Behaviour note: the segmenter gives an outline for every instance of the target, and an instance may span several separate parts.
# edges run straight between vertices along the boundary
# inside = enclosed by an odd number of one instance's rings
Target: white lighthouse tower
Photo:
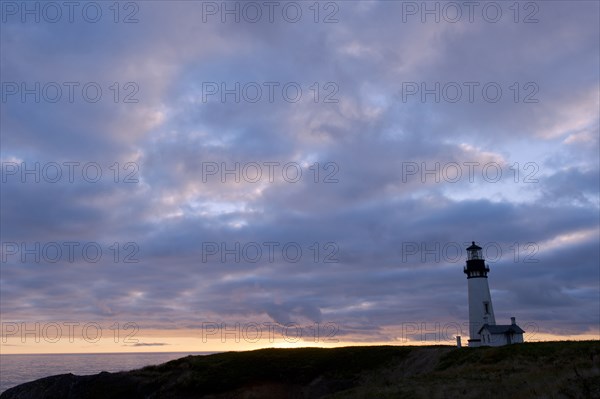
[[[511,325],[496,325],[494,313],[488,282],[487,273],[491,270],[485,264],[482,254],[482,249],[473,242],[471,246],[467,248],[467,259],[464,272],[467,276],[468,286],[469,316],[469,335],[468,347],[487,346],[499,346],[524,342],[523,335],[524,331],[517,325],[515,317],[511,317]]]
[[[482,343],[479,331],[484,324],[491,325],[496,324],[488,282],[487,274],[490,269],[485,264],[482,254],[482,248],[476,245],[473,241],[471,246],[467,248],[467,257],[466,266],[463,271],[467,275],[468,285],[469,317],[469,335],[468,346],[480,346]]]

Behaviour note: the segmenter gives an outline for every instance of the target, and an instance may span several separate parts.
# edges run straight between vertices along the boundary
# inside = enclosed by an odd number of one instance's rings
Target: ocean
[[[15,355],[0,355],[0,393],[19,384],[52,375],[71,373],[78,375],[96,374],[102,371],[114,372],[131,370],[150,365],[155,365],[190,355],[207,355],[215,352],[166,352],[162,353],[122,353],[100,354],[37,354]]]

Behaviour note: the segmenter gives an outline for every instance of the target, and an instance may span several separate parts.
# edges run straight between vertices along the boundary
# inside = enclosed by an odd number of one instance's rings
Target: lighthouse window
[[[485,314],[489,314],[489,304],[488,302],[484,302],[484,306]]]

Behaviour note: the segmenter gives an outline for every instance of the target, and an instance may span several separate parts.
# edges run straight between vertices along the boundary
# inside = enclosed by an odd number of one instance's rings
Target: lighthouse
[[[467,261],[463,272],[467,275],[468,287],[469,315],[469,335],[468,346],[481,346],[481,338],[478,332],[481,327],[485,324],[492,325],[496,325],[487,276],[489,269],[485,264],[482,254],[482,249],[473,242],[471,246],[467,248]]]
[[[516,324],[516,319],[511,317],[511,325],[496,325],[496,324],[487,275],[490,270],[486,265],[482,255],[482,248],[476,245],[474,241],[467,249],[467,260],[463,272],[467,275],[468,287],[469,317],[469,336],[468,347],[487,346],[499,346],[503,345],[523,342],[523,335],[524,331]]]

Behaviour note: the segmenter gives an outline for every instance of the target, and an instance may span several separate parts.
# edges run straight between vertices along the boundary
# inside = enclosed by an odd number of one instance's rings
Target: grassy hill
[[[348,347],[332,349],[309,348],[293,349],[267,349],[244,352],[232,352],[203,356],[189,356],[160,365],[119,373],[102,373],[91,376],[75,376],[71,374],[49,377],[15,387],[4,392],[0,398],[210,398],[214,399],[237,398],[510,398],[600,398],[600,341],[530,343],[494,348],[456,348],[445,346],[413,347],[392,346]]]

